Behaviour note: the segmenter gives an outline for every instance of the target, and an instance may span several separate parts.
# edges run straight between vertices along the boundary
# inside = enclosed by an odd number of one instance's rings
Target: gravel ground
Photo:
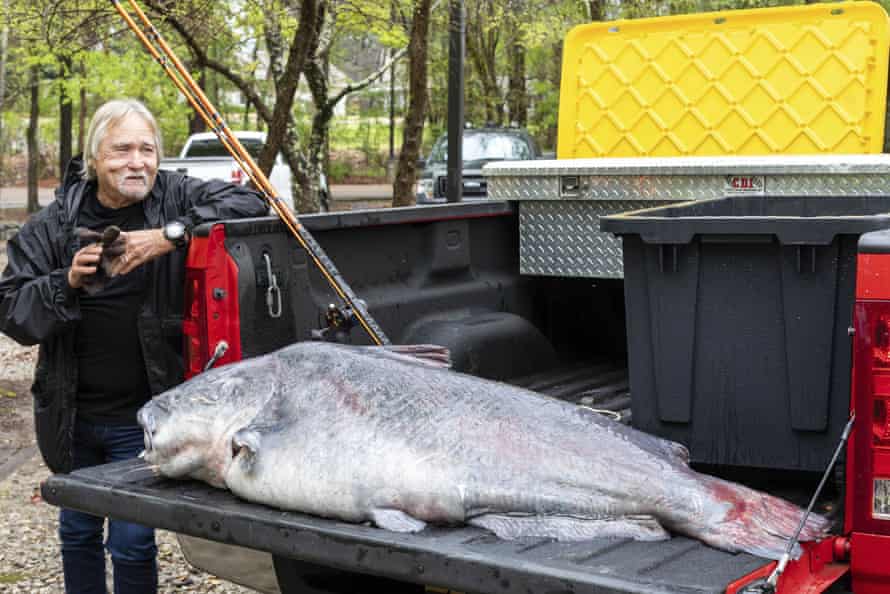
[[[37,355],[37,347],[23,347],[0,333],[0,448],[0,592],[12,594],[59,593],[64,591],[57,533],[58,509],[42,501],[39,496],[39,485],[50,473],[36,452],[29,388]],[[222,580],[193,568],[184,560],[174,534],[159,530],[157,537],[159,549],[160,591],[226,594],[247,594],[255,591]],[[0,241],[0,272],[6,267],[6,241]],[[108,559],[109,581],[111,564]]]

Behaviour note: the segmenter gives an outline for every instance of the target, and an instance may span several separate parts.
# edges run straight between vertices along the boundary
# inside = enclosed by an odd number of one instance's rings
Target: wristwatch
[[[166,224],[162,229],[164,238],[173,243],[176,248],[184,247],[188,242],[188,233],[185,224],[180,221],[173,221]]]

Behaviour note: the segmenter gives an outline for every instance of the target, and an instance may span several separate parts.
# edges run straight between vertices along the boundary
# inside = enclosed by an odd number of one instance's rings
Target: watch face
[[[184,236],[185,227],[183,223],[179,222],[172,222],[167,224],[164,228],[164,235],[168,240],[174,241],[182,239]]]

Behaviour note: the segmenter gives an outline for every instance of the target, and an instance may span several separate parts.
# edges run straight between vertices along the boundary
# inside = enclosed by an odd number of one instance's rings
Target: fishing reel
[[[349,343],[349,338],[351,330],[358,322],[355,312],[349,307],[340,308],[331,302],[328,306],[325,312],[325,327],[320,329],[311,331],[312,338],[316,340],[330,342]]]

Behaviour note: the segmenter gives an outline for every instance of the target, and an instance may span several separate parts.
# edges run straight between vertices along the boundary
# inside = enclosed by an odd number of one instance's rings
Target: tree
[[[257,4],[259,16],[249,25],[264,40],[269,59],[269,73],[274,85],[274,107],[267,103],[259,86],[252,77],[240,73],[244,65],[224,63],[209,56],[193,26],[178,9],[175,13],[155,0],[147,0],[148,6],[162,15],[187,46],[196,64],[219,73],[238,89],[256,109],[259,117],[268,127],[267,141],[257,163],[267,175],[274,163],[275,155],[281,150],[293,173],[295,204],[299,212],[314,212],[320,209],[319,186],[334,108],[348,95],[366,88],[386,72],[389,64],[384,64],[363,79],[350,82],[330,96],[327,74],[331,50],[339,27],[356,30],[359,22],[372,32],[382,32],[389,15],[378,15],[374,7],[323,0],[304,0],[297,6],[289,0],[282,4]],[[294,97],[301,71],[306,79],[313,101],[312,128],[306,137],[300,139],[292,111]],[[285,42],[287,28],[294,31],[289,43]],[[401,37],[390,33],[388,38],[389,44]],[[395,54],[394,59],[400,59],[405,49]]]
[[[59,161],[58,168],[60,179],[64,172],[72,156],[73,126],[74,122],[73,111],[73,103],[65,84],[71,73],[72,67],[72,58],[67,55],[63,55],[58,58],[60,71],[59,76],[60,81],[59,88]]]
[[[107,8],[93,3],[73,3],[60,0],[45,0],[36,3],[36,7],[41,8],[42,24],[40,31],[45,65],[54,79],[53,92],[57,95],[59,120],[58,133],[58,174],[62,176],[72,156],[74,121],[74,100],[80,82],[75,72],[75,65],[86,51],[95,45],[102,35],[102,30],[110,15]]]
[[[339,14],[335,8],[323,12],[323,21],[320,27],[319,42],[311,58],[306,61],[305,76],[312,96],[315,109],[307,150],[307,159],[308,177],[314,183],[319,179],[325,160],[325,150],[329,143],[330,126],[336,106],[349,95],[365,89],[385,74],[408,50],[406,46],[391,55],[385,62],[359,81],[350,81],[345,84],[335,94],[330,95],[328,76],[331,53],[335,38]],[[329,206],[319,202],[318,185],[311,185],[304,197],[309,208],[328,210]],[[356,15],[345,13],[347,24],[344,29],[354,22]],[[402,39],[401,35],[392,35],[398,44]]]
[[[28,155],[27,159],[28,167],[27,213],[34,213],[39,210],[38,189],[39,164],[40,160],[38,138],[39,106],[39,67],[36,63],[30,66],[30,109],[27,136]]]
[[[8,0],[3,0],[2,7],[2,14],[3,22],[0,31],[0,150],[2,150],[3,144],[3,123],[2,119],[3,109],[5,105],[7,64],[8,46],[8,37],[9,29],[6,18],[8,6]],[[2,174],[2,159],[0,159],[0,174]]]
[[[504,101],[498,80],[498,72],[497,55],[503,18],[503,7],[494,0],[472,0],[467,7],[466,46],[467,56],[481,86],[486,124],[498,125],[503,122],[504,108]]]
[[[604,0],[586,0],[585,4],[587,11],[587,17],[589,21],[597,22],[606,20],[606,4]]]
[[[311,49],[317,44],[319,0],[303,0],[299,6],[299,20],[290,43],[286,64],[280,71],[280,76],[274,77],[275,93],[274,105],[270,106],[256,81],[239,73],[238,65],[229,64],[208,55],[200,35],[209,35],[195,24],[196,20],[185,17],[191,12],[179,4],[175,5],[175,11],[168,5],[157,0],[146,0],[146,4],[156,13],[164,17],[165,21],[176,31],[191,53],[196,66],[217,72],[238,89],[256,109],[258,115],[268,128],[266,145],[260,155],[258,166],[267,176],[271,171],[276,156],[280,150],[294,174],[295,190],[307,186],[309,181],[300,172],[305,161],[296,145],[297,136],[293,131],[291,109],[300,74]],[[274,4],[266,6],[253,5],[261,14],[274,9],[283,19],[291,7]],[[276,73],[281,54],[271,54],[272,74]],[[297,199],[298,211],[305,212],[302,203]],[[252,23],[253,27],[262,29],[262,23]],[[293,195],[298,196],[302,193],[296,190]]]
[[[299,25],[290,45],[287,62],[281,77],[276,79],[276,98],[275,105],[271,118],[267,123],[269,127],[266,144],[260,156],[260,168],[268,175],[272,168],[275,158],[287,138],[287,131],[291,124],[291,109],[300,75],[314,47],[317,47],[319,31],[324,12],[324,0],[301,0]],[[296,148],[291,142],[287,145],[288,160],[292,171],[299,171],[299,160]],[[291,136],[291,141],[295,138]]]
[[[524,127],[527,123],[528,113],[528,98],[526,86],[526,53],[524,34],[522,24],[525,11],[525,0],[508,0],[508,11],[506,15],[508,25],[510,51],[509,55],[510,67],[507,99],[510,121]]]
[[[409,59],[409,103],[404,124],[403,141],[393,184],[393,206],[406,206],[414,203],[413,186],[417,178],[416,164],[420,153],[427,102],[427,54],[431,5],[431,0],[415,0],[408,51]]]

